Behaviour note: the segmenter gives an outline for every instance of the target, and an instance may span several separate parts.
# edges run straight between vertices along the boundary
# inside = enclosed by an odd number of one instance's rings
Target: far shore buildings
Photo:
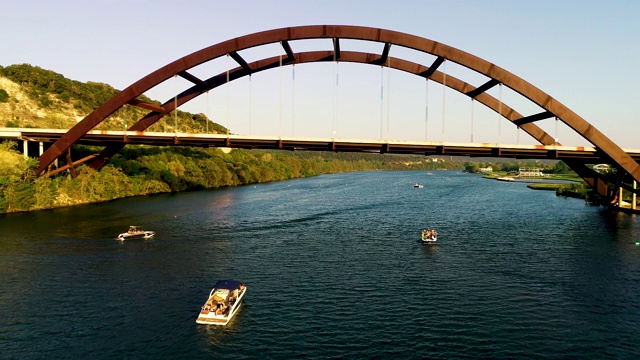
[[[517,176],[520,177],[545,177],[546,175],[542,172],[543,168],[537,168],[533,167],[531,168],[521,167],[523,168],[519,168]],[[493,169],[491,165],[486,167],[481,167],[477,170],[482,173],[493,173]]]
[[[542,168],[519,168],[518,175],[518,177],[543,177],[546,175],[542,172]]]

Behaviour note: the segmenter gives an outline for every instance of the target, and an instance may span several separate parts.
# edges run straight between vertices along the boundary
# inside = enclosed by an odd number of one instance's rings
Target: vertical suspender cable
[[[559,121],[558,117],[555,117],[555,133],[554,138],[556,145],[559,141],[558,136],[558,125]]]
[[[177,75],[178,74],[174,75],[174,84],[175,90],[174,88],[175,93],[174,100],[174,133],[177,133],[177,115],[178,107],[177,96],[178,92],[177,79]]]
[[[253,75],[249,74],[249,88],[250,86],[249,93],[249,135],[252,135],[252,99],[253,95],[252,94],[253,91],[252,86],[252,76]]]
[[[279,109],[279,136],[282,137],[282,122],[283,122],[282,118],[282,114],[283,92],[283,87],[282,66],[282,55],[280,55],[279,58],[279,76],[280,88]]]
[[[471,131],[470,140],[472,144],[474,141],[474,98],[471,98]]]
[[[443,82],[442,109],[442,124],[441,137],[441,141],[444,142],[445,127],[446,103],[446,75],[447,77],[446,68],[446,60],[444,60],[443,63]]]
[[[333,73],[335,80],[333,84],[333,127],[331,136],[335,138],[338,131],[338,122],[337,118],[338,110],[338,62],[336,59],[336,54],[334,50],[333,55]]]
[[[335,115],[336,122],[335,129],[337,135],[339,128],[339,122],[337,118],[338,107],[339,103],[338,104],[339,98],[339,62],[336,62],[336,85],[335,83],[336,89],[336,96]]]
[[[227,105],[226,103],[227,129],[227,136],[229,136],[230,132],[231,123],[230,108],[230,95],[229,82],[230,78],[229,69],[229,55],[227,52],[226,60],[227,64],[226,79],[226,85],[225,83],[226,90],[226,94],[227,100],[226,98]]]
[[[429,104],[429,95],[428,97],[429,91],[429,80],[430,79],[426,78],[425,85],[425,133],[424,140],[427,141],[428,137],[428,124]]]
[[[387,139],[388,140],[390,136],[390,130],[389,132],[390,124],[390,105],[391,89],[390,85],[391,77],[391,59],[389,56],[387,59],[388,63],[387,76],[387,123],[386,135]]]
[[[210,117],[209,101],[209,90],[207,90],[206,93],[205,100],[206,98],[205,119],[206,122],[205,127],[205,133],[208,134],[208,126]]]
[[[499,93],[498,122],[498,139],[497,143],[499,144],[501,141],[501,136],[502,110],[502,85],[500,82],[499,87]]]
[[[292,136],[295,136],[295,64],[293,64],[292,67],[292,111],[291,109],[292,115]]]
[[[380,70],[380,122],[380,140],[382,140],[383,136],[383,110],[384,90],[384,85],[383,87],[384,81],[383,82],[384,75],[383,77],[384,66],[381,65]]]

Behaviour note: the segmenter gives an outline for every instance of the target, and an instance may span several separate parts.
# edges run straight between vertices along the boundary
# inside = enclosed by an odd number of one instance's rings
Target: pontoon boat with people
[[[211,291],[207,300],[202,308],[196,321],[198,324],[221,325],[227,325],[230,320],[241,306],[241,302],[246,292],[246,286],[241,282],[233,280],[219,280]]]
[[[421,230],[421,242],[424,244],[436,244],[437,242],[437,231],[434,229],[428,228]]]

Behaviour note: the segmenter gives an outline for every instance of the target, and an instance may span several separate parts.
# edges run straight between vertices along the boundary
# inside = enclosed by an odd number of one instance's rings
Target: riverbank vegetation
[[[373,170],[418,170],[463,169],[463,162],[420,156],[404,156],[350,153],[296,152],[236,149],[227,153],[217,149],[173,147],[128,146],[110,160],[99,172],[83,165],[77,168],[77,177],[73,178],[68,172],[52,177],[36,177],[33,172],[37,164],[37,160],[25,157],[15,149],[15,143],[5,142],[0,145],[0,213],[36,210],[112,200],[124,197],[252,184],[342,172]],[[93,153],[96,149],[85,147],[73,147],[78,157],[85,153]]]

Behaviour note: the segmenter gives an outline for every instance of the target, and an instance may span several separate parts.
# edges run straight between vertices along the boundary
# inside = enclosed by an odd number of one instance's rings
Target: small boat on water
[[[243,298],[246,292],[246,286],[241,282],[233,280],[219,280],[211,291],[207,300],[202,308],[196,321],[197,324],[220,325],[227,325],[240,307]]]
[[[423,188],[423,185],[416,183],[412,186],[415,188]]]
[[[155,235],[155,231],[146,231],[141,229],[141,227],[137,226],[130,226],[128,231],[124,233],[119,234],[117,238],[119,240],[123,240],[139,238],[150,238],[154,236]]]
[[[435,229],[427,228],[426,228],[421,231],[421,240],[422,244],[430,244],[434,245],[437,244],[437,232]]]
[[[511,177],[498,177],[497,180],[501,181],[510,182],[514,182],[515,180],[515,178]]]

